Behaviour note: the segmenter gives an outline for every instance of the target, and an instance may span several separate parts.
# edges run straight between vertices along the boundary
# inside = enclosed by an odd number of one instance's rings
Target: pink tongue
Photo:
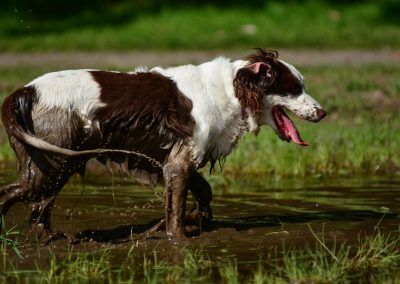
[[[309,144],[308,144],[301,139],[300,135],[295,126],[291,120],[286,114],[282,113],[282,118],[289,135],[293,141],[294,142],[302,146],[309,146]]]

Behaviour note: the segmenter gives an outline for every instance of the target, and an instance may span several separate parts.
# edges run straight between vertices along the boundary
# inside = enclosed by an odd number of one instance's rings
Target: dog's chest
[[[206,154],[210,159],[214,160],[218,160],[223,159],[231,153],[236,147],[238,143],[243,136],[247,128],[245,121],[241,119],[241,115],[233,115],[231,120],[226,123],[222,131],[215,133],[210,133],[210,140],[207,146]]]

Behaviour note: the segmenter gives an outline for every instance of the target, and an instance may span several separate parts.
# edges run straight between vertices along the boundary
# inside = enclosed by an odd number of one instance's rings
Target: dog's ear
[[[263,62],[258,62],[251,64],[245,67],[246,68],[247,68],[255,74],[259,74],[260,73],[260,69],[263,73],[265,70],[267,77],[272,77],[271,70],[271,65],[267,63]]]
[[[261,113],[262,109],[263,90],[264,80],[265,82],[267,77],[266,75],[270,67],[268,63],[262,62],[254,62],[256,63],[249,64],[241,68],[237,73],[235,77],[233,82],[236,96],[239,100],[243,108],[251,110],[254,115]]]
[[[270,90],[275,81],[277,72],[274,67],[275,66],[273,61],[256,61],[241,68],[237,73],[234,80],[234,84],[235,94],[244,108],[249,108],[253,113],[255,115],[262,113],[263,107],[263,96],[269,93]]]
[[[256,76],[257,85],[261,90],[265,91],[274,83],[276,76],[276,72],[275,72],[272,64],[271,63],[263,62],[256,62],[251,64],[244,67]]]

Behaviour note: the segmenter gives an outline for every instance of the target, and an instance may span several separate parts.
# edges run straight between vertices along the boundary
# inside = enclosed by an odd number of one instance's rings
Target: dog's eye
[[[299,95],[303,93],[303,86],[300,84],[293,84],[287,89],[287,93],[291,94],[292,95]]]

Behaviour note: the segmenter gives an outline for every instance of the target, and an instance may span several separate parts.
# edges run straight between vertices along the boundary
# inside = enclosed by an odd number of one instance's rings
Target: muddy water
[[[379,179],[291,180],[271,181],[260,179],[230,183],[219,187],[215,181],[213,205],[214,220],[208,231],[180,241],[169,240],[161,233],[148,238],[138,235],[164,215],[160,196],[161,188],[150,189],[135,185],[125,178],[112,178],[105,176],[87,176],[85,185],[77,178],[67,185],[57,199],[52,221],[53,227],[68,234],[82,237],[86,240],[74,246],[75,251],[91,251],[105,247],[112,248],[114,258],[116,262],[126,258],[127,252],[133,244],[141,263],[143,259],[143,254],[152,254],[154,250],[162,257],[174,259],[182,247],[201,248],[215,259],[231,257],[236,257],[243,263],[250,263],[257,260],[259,251],[279,250],[290,247],[301,249],[308,243],[313,244],[315,240],[310,228],[329,243],[335,240],[350,243],[356,242],[360,234],[372,234],[378,227],[381,232],[392,232],[398,230],[400,222],[400,180]],[[16,224],[18,230],[26,231],[27,208],[22,204],[11,209],[6,219],[7,228]],[[28,246],[23,249],[27,257],[23,262],[28,266],[38,260],[37,255],[48,253],[48,247]],[[54,253],[62,255],[67,252],[67,241],[59,240],[49,246]],[[11,181],[14,174],[2,174],[0,178],[1,185]],[[191,206],[190,198],[187,205]]]

